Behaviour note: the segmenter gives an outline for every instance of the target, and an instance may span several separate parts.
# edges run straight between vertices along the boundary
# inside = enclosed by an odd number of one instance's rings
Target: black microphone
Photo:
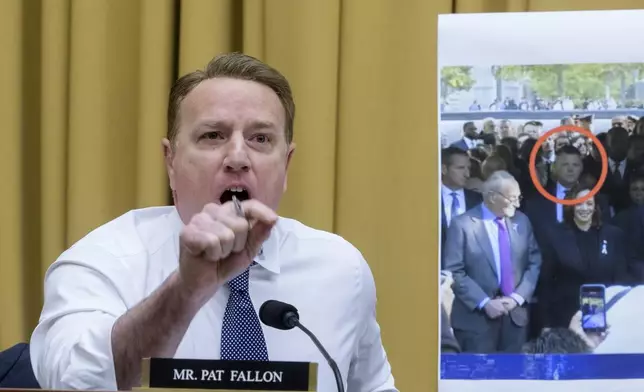
[[[338,392],[344,392],[344,386],[339,368],[335,362],[313,333],[300,323],[298,311],[293,305],[274,300],[268,300],[261,305],[259,312],[259,319],[267,326],[283,330],[289,330],[295,327],[300,329],[310,338],[325,358],[332,370],[335,377]]]

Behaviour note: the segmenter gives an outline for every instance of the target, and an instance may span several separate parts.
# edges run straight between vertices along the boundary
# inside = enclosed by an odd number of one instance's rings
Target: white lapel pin
[[[608,254],[607,249],[607,241],[605,240],[603,240],[602,243],[601,253],[604,255],[606,255]]]

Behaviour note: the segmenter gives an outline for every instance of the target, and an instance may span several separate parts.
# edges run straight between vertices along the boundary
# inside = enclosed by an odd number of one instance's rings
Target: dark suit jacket
[[[499,291],[498,274],[492,248],[483,217],[482,205],[480,205],[453,219],[448,230],[445,248],[445,268],[452,272],[454,280],[453,288],[455,299],[452,308],[451,321],[454,329],[473,331],[487,330],[487,319],[483,312],[477,310],[480,303],[487,297],[492,298],[496,297]],[[535,290],[541,265],[541,255],[535,239],[529,219],[518,210],[513,218],[506,218],[506,223],[510,237],[515,286],[514,292],[529,302]]]
[[[573,316],[579,309],[579,289],[582,284],[594,284],[617,285],[630,284],[630,278],[628,274],[628,266],[630,262],[625,233],[619,228],[610,224],[603,224],[598,233],[598,239],[597,258],[593,260],[584,260],[582,251],[579,247],[576,235],[576,230],[563,223],[549,230],[546,234],[547,239],[541,248],[543,260],[540,281],[541,291],[539,297],[539,311],[541,319],[545,327],[568,327]],[[606,241],[606,254],[601,253],[601,245],[602,241]]]
[[[20,343],[4,351],[0,352],[0,388],[38,389],[41,389],[34,375],[30,359],[29,346],[25,343]]]
[[[630,255],[629,273],[633,284],[644,284],[644,206],[632,206],[616,214],[612,223],[622,229],[626,236],[626,241]]]
[[[464,196],[466,205],[465,208],[466,211],[471,209],[478,205],[482,202],[482,195],[479,193],[468,189],[464,189]],[[441,191],[440,195],[441,201],[441,249],[443,249],[441,259],[444,260],[444,246],[448,229],[447,220],[445,213],[445,208],[442,191]],[[444,265],[442,262],[442,268]]]
[[[633,169],[633,165],[627,162],[622,181],[617,180],[610,167],[604,185],[602,186],[601,193],[607,195],[610,206],[614,208],[616,214],[617,213],[627,208],[631,203],[629,191],[629,180]]]
[[[457,141],[452,143],[450,146],[459,148],[465,151],[468,151],[469,149],[467,143],[462,138]]]

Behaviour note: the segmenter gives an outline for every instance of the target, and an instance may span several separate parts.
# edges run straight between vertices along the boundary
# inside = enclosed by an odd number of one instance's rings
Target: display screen
[[[582,286],[580,294],[581,298],[580,297],[582,316],[582,327],[584,330],[595,331],[602,331],[606,330],[605,297],[605,289],[601,286]]]

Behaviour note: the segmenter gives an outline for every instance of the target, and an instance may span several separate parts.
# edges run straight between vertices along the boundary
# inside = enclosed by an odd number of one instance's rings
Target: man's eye
[[[212,131],[214,132],[208,132],[202,135],[202,138],[206,139],[210,139],[214,140],[215,139],[219,139],[222,137],[220,132],[216,132]]]
[[[259,134],[254,136],[254,140],[258,142],[259,143],[267,143],[269,140],[268,136],[263,134]]]

